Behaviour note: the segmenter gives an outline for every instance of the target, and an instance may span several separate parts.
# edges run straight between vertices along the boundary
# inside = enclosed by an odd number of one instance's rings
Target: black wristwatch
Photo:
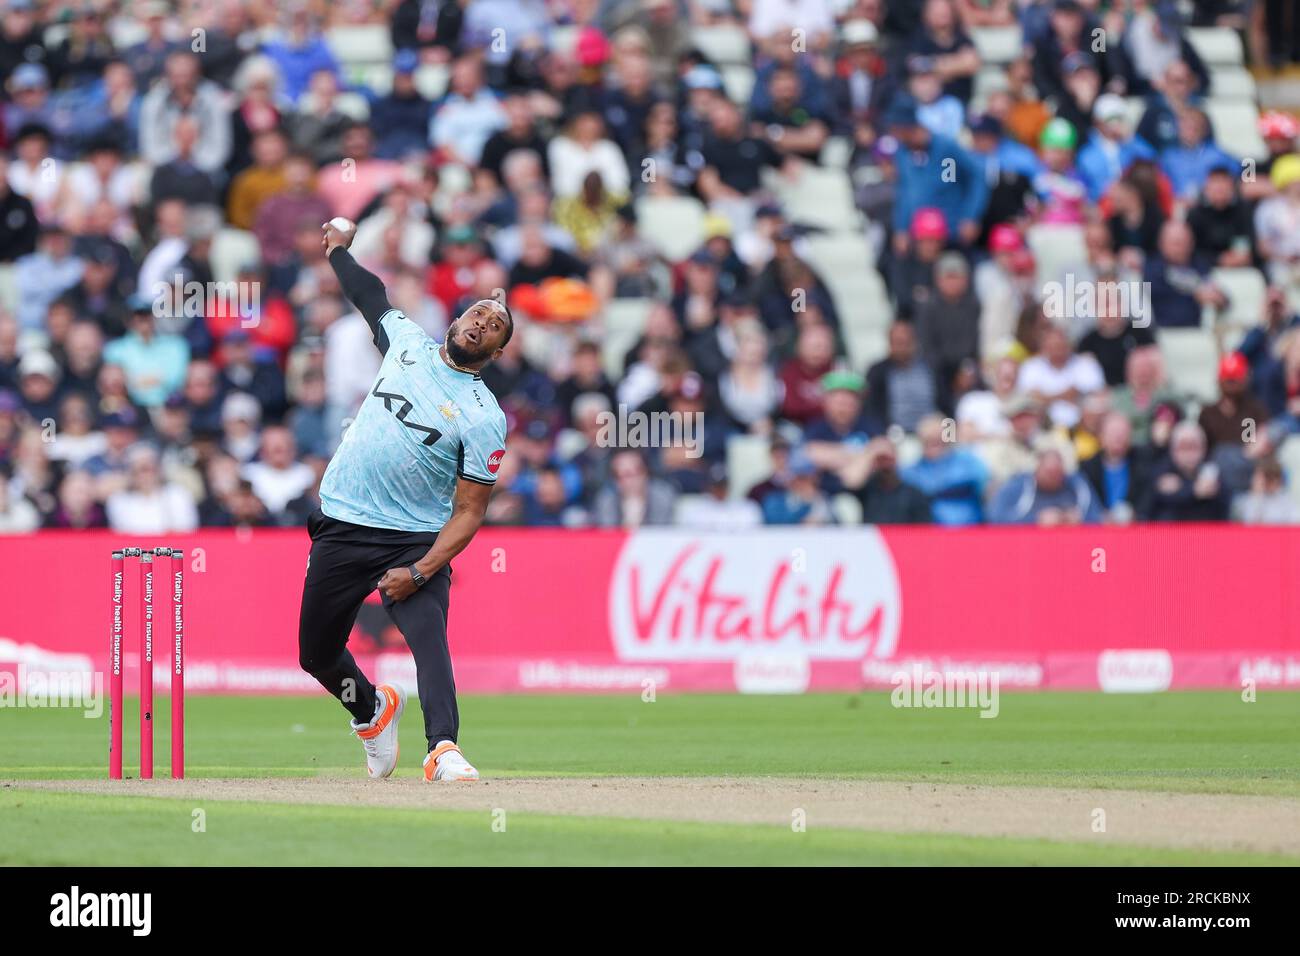
[[[411,565],[408,569],[412,577],[413,582],[416,586],[418,588],[422,587],[427,581],[424,575],[419,571],[415,565]]]

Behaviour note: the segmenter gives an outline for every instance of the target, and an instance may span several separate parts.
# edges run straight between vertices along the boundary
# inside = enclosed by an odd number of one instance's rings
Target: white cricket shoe
[[[397,764],[400,753],[398,726],[406,701],[406,692],[399,687],[382,683],[376,687],[377,698],[375,715],[368,724],[360,724],[351,720],[352,730],[361,741],[366,753],[368,775],[373,778],[385,778],[391,775]]]
[[[444,741],[436,746],[425,758],[423,763],[425,780],[430,782],[437,781],[471,781],[479,779],[479,772],[465,758],[457,746],[449,741]]]

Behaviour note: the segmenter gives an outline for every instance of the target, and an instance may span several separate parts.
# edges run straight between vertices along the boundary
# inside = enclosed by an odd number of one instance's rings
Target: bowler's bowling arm
[[[339,280],[343,293],[359,311],[371,329],[373,339],[380,352],[386,354],[388,347],[387,335],[380,323],[382,316],[393,308],[388,299],[384,285],[379,278],[358,264],[347,249],[341,246],[337,246],[328,253],[328,259]]]

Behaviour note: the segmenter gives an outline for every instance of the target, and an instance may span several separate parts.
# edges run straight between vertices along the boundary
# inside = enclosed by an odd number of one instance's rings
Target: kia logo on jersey
[[[495,475],[498,471],[505,453],[504,449],[493,452],[489,457],[487,463],[487,468],[490,474]]]

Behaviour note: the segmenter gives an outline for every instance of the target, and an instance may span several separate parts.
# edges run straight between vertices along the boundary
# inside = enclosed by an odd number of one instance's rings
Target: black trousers
[[[386,570],[413,565],[435,543],[436,533],[404,532],[371,528],[332,519],[318,509],[307,521],[312,542],[300,611],[299,638],[299,664],[342,702],[359,724],[371,721],[377,692],[345,646],[363,601],[374,589]],[[402,633],[415,659],[419,695],[429,747],[442,740],[457,741],[459,719],[447,634],[451,569],[449,564],[438,571],[418,592],[398,603],[383,595],[383,606]]]

